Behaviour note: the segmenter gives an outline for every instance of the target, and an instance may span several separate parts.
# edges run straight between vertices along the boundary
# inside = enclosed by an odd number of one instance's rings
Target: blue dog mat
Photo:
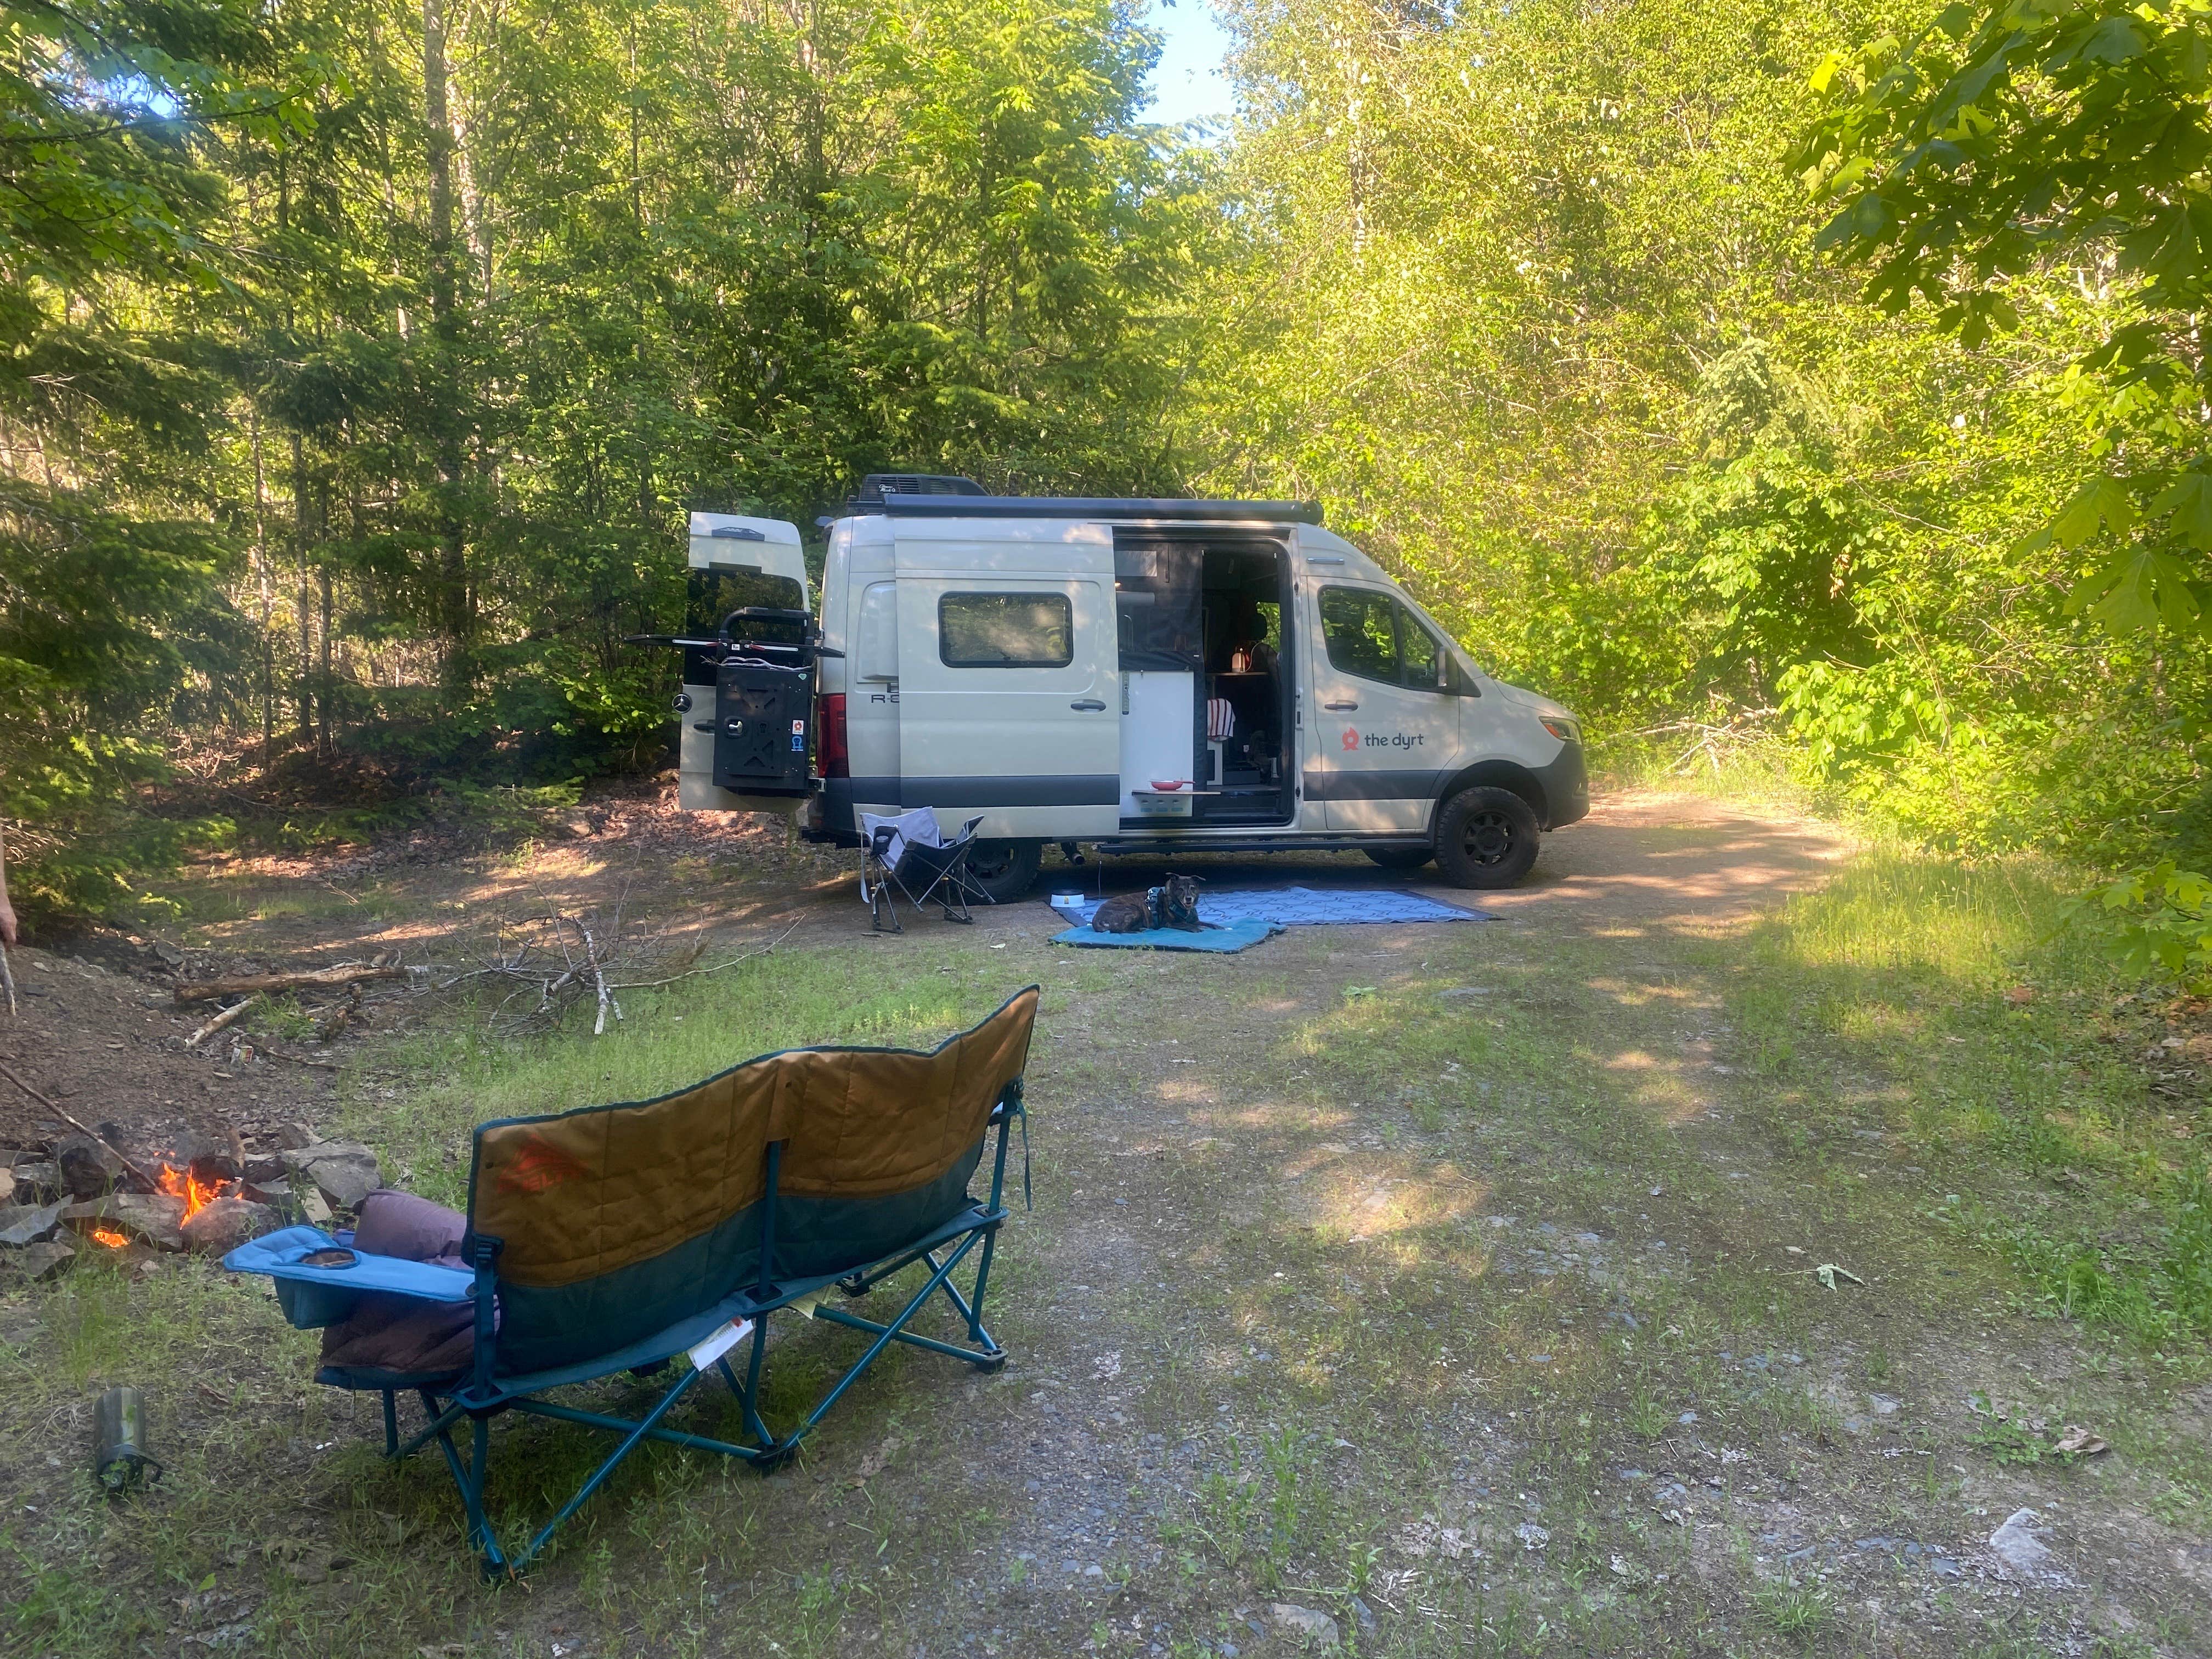
[[[1052,943],[1079,947],[1127,947],[1170,951],[1230,953],[1240,951],[1261,942],[1282,928],[1280,925],[1255,918],[1244,918],[1225,924],[1216,931],[1193,933],[1171,928],[1152,929],[1127,933],[1099,933],[1085,925],[1072,927],[1054,936]]]
[[[1488,913],[1449,904],[1406,891],[1393,890],[1318,890],[1300,887],[1201,893],[1198,905],[1200,920],[1223,924],[1249,920],[1273,923],[1277,926],[1478,921],[1495,919]],[[1086,927],[1102,900],[1085,898],[1078,904],[1052,907],[1064,919]]]

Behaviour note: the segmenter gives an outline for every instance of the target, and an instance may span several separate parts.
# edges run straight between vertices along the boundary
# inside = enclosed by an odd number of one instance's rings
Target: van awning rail
[[[1249,523],[1321,525],[1322,508],[1316,501],[1203,500],[1172,498],[1106,498],[922,495],[887,490],[883,493],[881,511],[887,516],[917,518],[1060,518],[1182,523]]]

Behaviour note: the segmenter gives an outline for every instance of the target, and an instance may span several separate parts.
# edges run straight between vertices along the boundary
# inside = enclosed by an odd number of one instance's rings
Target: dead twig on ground
[[[1669,775],[1687,775],[1703,758],[1717,775],[1722,769],[1724,750],[1744,749],[1772,736],[1765,723],[1781,711],[1771,707],[1739,711],[1717,720],[1690,719],[1671,721],[1614,735],[1598,745],[1626,740],[1688,735],[1692,740],[1665,769]]]
[[[709,966],[696,968],[661,979],[645,981],[624,981],[613,988],[621,990],[658,988],[696,976],[719,972],[770,952],[801,925],[795,920],[782,933],[759,948]]]
[[[188,1049],[196,1048],[207,1038],[227,1028],[242,1018],[254,1006],[255,997],[248,996],[233,1006],[222,1011],[197,1029],[185,1039],[184,1046]]]
[[[258,1046],[257,1052],[270,1058],[303,1066],[335,1072],[341,1068],[335,1063],[313,1060],[293,1054],[263,1043]]]

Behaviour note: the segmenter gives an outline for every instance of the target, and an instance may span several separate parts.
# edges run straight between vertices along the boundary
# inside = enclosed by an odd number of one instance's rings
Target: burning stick
[[[161,1181],[152,1176],[83,1123],[25,1081],[4,1064],[0,1064],[0,1074],[78,1132],[109,1147],[127,1171],[143,1183],[149,1193],[167,1190]]]

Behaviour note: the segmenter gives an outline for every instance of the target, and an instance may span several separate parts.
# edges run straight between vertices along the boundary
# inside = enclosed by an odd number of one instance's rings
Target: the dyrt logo
[[[526,1139],[518,1155],[499,1172],[498,1187],[503,1194],[535,1194],[559,1184],[590,1175],[590,1170],[571,1154],[559,1148],[535,1134]]]
[[[1341,747],[1346,752],[1356,751],[1360,746],[1360,739],[1358,732],[1354,728],[1347,727],[1342,734]]]

